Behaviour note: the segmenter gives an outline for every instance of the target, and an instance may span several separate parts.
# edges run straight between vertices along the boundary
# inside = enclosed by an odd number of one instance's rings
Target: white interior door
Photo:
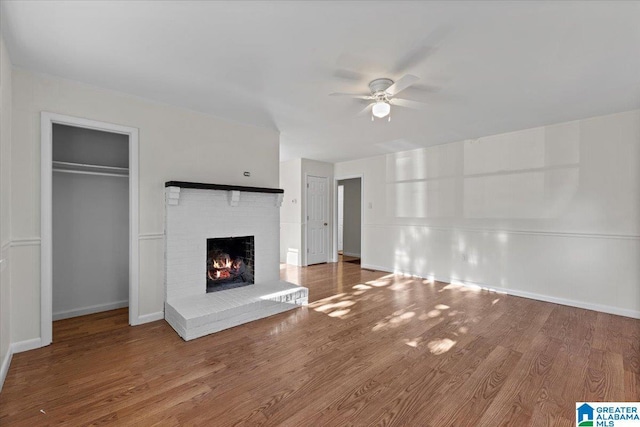
[[[342,251],[343,249],[344,220],[344,186],[339,184],[337,192],[337,206],[338,210],[337,214],[338,222],[338,235],[337,237],[338,251]]]
[[[328,177],[307,176],[307,195],[306,199],[307,211],[307,265],[322,263],[328,262]]]

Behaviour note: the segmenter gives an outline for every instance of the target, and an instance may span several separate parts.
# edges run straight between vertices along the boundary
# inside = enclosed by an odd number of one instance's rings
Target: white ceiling
[[[108,88],[254,125],[275,128],[281,131],[281,159],[303,157],[328,161],[338,161],[466,139],[640,107],[640,2],[327,2],[83,1],[2,1],[3,31],[15,66]],[[364,105],[355,100],[327,96],[333,92],[366,92],[369,80],[381,77],[398,78],[407,72],[420,77],[421,87],[403,92],[404,97],[429,103],[427,110],[392,109],[392,122],[354,116]]]

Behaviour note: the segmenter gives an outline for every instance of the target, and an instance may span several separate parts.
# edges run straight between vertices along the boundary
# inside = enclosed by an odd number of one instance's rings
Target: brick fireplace
[[[165,288],[165,318],[184,340],[188,340],[254,320],[282,312],[306,304],[308,299],[308,289],[279,280],[279,210],[284,192],[278,189],[181,182],[170,181],[165,186],[166,209]]]

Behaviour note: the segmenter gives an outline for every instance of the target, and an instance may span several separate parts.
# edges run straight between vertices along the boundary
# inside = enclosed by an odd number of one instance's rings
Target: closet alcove
[[[53,123],[52,132],[52,319],[57,320],[129,306],[129,136],[121,134]]]

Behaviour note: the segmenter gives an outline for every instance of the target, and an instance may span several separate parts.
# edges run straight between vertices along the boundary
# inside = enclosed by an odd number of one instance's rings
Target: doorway
[[[54,305],[57,311],[56,319],[110,309],[125,305],[129,305],[129,324],[138,324],[138,129],[58,114],[42,112],[41,117],[41,347],[51,343]],[[98,251],[109,257],[108,268],[102,271],[103,264],[96,263],[94,272],[97,278],[115,270],[114,280],[119,281],[124,288],[115,290],[107,297],[113,300],[102,305],[89,302],[104,290],[82,294],[72,289],[66,289],[67,296],[79,297],[78,308],[64,308],[61,304],[67,298],[53,298],[54,272],[54,260],[57,267],[57,282],[77,278],[84,284],[92,275],[92,269],[85,266]],[[82,259],[67,259],[73,253],[83,255],[83,248],[93,247],[92,252]],[[111,138],[111,147],[120,146],[114,151],[108,151],[109,144],[99,144],[103,138]],[[116,222],[119,226],[105,230],[106,222]],[[96,231],[89,224],[96,215],[100,216],[95,224]],[[92,141],[85,145],[72,139],[82,135],[82,142]],[[64,217],[66,209],[70,209],[71,221]],[[69,253],[64,253],[61,245],[69,244]],[[68,267],[75,270],[70,277]],[[102,198],[96,191],[104,191]],[[54,234],[54,213],[56,229]],[[57,254],[54,258],[54,246]]]
[[[337,180],[337,219],[338,261],[348,262],[360,264],[362,250],[361,246],[362,210],[362,192],[361,177]]]
[[[128,135],[59,124],[53,124],[52,198],[52,274],[53,321],[121,308],[128,307],[128,234],[128,186]]]

